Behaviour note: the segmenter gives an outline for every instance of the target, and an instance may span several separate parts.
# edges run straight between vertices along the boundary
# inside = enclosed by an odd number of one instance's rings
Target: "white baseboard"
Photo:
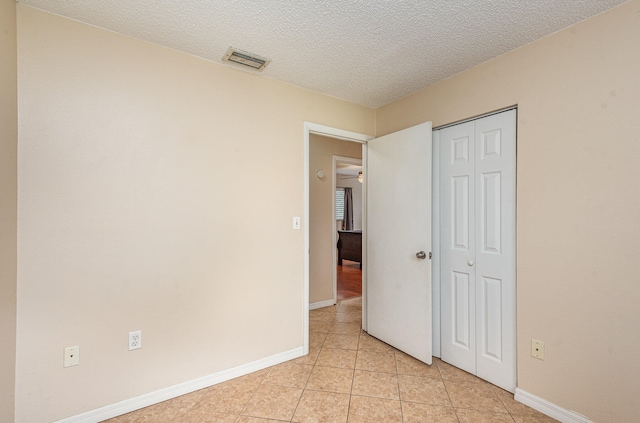
[[[210,375],[199,378],[123,401],[60,420],[53,423],[93,423],[102,421],[152,405],[211,386],[241,376],[299,357],[303,356],[303,346],[295,349],[271,356]]]
[[[328,300],[309,304],[309,310],[312,310],[325,307],[332,306],[336,304],[336,301],[332,299]]]
[[[548,416],[556,419],[563,423],[594,423],[584,416],[578,413],[564,409],[548,401],[520,389],[516,388],[514,399]]]

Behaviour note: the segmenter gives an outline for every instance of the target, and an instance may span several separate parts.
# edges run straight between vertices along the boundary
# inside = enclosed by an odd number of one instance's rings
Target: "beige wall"
[[[481,114],[511,105],[518,104],[517,284],[518,300],[518,387],[567,409],[576,411],[597,422],[635,422],[640,412],[640,362],[637,357],[640,346],[637,324],[640,320],[640,290],[637,258],[640,253],[640,49],[640,1],[632,1],[608,12],[436,84],[377,111],[377,136],[429,120],[436,126]],[[545,361],[530,358],[530,338],[542,339],[546,346]]]
[[[309,121],[371,135],[375,130],[375,111],[361,107],[19,5],[18,15],[19,112],[21,117],[19,138],[18,319],[16,414],[18,423],[56,420],[303,346],[303,231],[291,230],[291,216],[303,216],[303,121]],[[64,346],[80,345],[80,366],[64,369],[61,364]],[[127,352],[127,332],[142,329],[143,349]]]
[[[17,248],[16,238],[17,222],[17,67],[16,44],[16,5],[14,0],[0,0],[0,7],[0,358],[0,422],[10,422],[14,421],[14,399],[16,340],[16,282]]]
[[[20,135],[19,140],[19,289],[16,422],[55,420],[302,346],[303,231],[291,231],[291,217],[302,215],[302,122],[306,120],[361,133],[381,135],[431,119],[436,126],[518,103],[518,387],[599,422],[635,421],[638,407],[640,365],[635,357],[640,341],[635,325],[640,318],[640,292],[634,257],[640,252],[639,212],[640,106],[640,2],[635,1],[460,74],[374,112],[367,109],[18,5]],[[2,316],[2,357],[13,357],[12,339],[15,304],[15,100],[14,2],[1,0],[0,33],[1,145],[0,261]],[[0,421],[10,421],[13,368],[9,360],[0,366]],[[81,345],[81,366],[63,369],[61,365],[64,346]],[[126,332],[143,329],[144,349],[126,352]],[[546,343],[546,361],[529,358],[529,339],[534,337]],[[229,184],[228,173],[245,175]]]
[[[333,299],[333,254],[335,247],[333,240],[334,221],[333,208],[333,197],[334,193],[332,187],[333,155],[357,158],[362,158],[362,144],[354,142],[343,141],[312,134],[310,138],[309,149],[310,173],[309,202],[310,212],[309,241],[310,245],[309,268],[310,277],[309,286],[310,303],[326,301]],[[316,174],[318,170],[323,170],[326,175],[323,179],[317,178]]]

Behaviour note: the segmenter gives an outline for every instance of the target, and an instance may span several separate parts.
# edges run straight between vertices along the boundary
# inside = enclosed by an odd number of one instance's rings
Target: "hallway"
[[[348,261],[350,260],[343,260],[343,265],[337,265],[337,301],[339,301],[356,297],[361,297],[362,293],[362,271],[358,262]]]

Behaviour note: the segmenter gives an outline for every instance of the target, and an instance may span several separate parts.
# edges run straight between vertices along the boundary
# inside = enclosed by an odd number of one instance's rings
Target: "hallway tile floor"
[[[310,311],[310,353],[305,356],[106,421],[110,423],[174,423],[272,423],[285,422],[308,423],[450,423],[544,423],[556,421],[514,400],[513,395],[474,376],[435,358],[430,367],[361,331],[361,298],[342,300],[335,306]]]

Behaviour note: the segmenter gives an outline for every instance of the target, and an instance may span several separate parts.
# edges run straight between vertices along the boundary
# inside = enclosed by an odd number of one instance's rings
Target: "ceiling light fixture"
[[[222,59],[225,62],[251,68],[255,70],[262,71],[272,60],[245,51],[229,47]]]

